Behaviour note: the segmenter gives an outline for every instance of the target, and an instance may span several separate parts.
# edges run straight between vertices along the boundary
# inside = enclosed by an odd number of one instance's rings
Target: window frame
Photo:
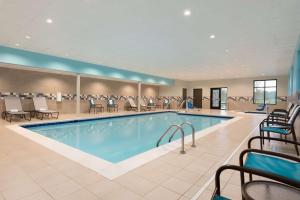
[[[264,92],[264,99],[263,97],[264,102],[262,103],[266,104],[266,88],[274,88],[276,89],[275,94],[275,103],[273,104],[267,104],[270,105],[277,105],[277,88],[278,90],[277,84],[278,80],[276,79],[265,79],[261,80],[262,79],[258,80],[253,80],[253,104],[259,104],[261,103],[256,103],[255,100],[255,89],[258,88],[263,88]],[[270,87],[266,87],[266,81],[276,81],[276,87],[274,86]],[[255,82],[258,81],[262,81],[264,82],[264,86],[262,87],[255,87]]]

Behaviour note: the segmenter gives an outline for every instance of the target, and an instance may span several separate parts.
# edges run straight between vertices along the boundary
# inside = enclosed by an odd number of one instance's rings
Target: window
[[[253,92],[254,96],[253,101],[254,104],[276,104],[277,102],[277,80],[273,79],[275,80],[254,80],[253,85]]]

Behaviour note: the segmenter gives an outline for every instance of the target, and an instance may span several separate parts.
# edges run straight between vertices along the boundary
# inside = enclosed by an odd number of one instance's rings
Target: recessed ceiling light
[[[210,35],[210,39],[214,39],[215,37],[215,35]]]
[[[20,44],[18,43],[16,43],[15,46],[20,46]]]
[[[24,37],[27,39],[31,39],[31,36],[27,35]]]
[[[191,14],[191,10],[185,10],[184,13],[185,16],[190,16]]]
[[[230,51],[227,49],[224,51],[227,53]]]
[[[46,23],[50,24],[54,22],[53,21],[51,18],[47,18],[49,19],[46,19]]]
[[[265,76],[265,73],[260,74],[263,76]]]

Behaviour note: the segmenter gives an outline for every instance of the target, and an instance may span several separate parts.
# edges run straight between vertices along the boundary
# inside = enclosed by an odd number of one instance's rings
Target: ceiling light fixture
[[[215,37],[215,35],[210,35],[210,39],[214,39]]]
[[[227,53],[230,51],[227,49],[224,51]]]
[[[15,46],[20,46],[20,44],[18,43],[16,43]]]
[[[47,18],[49,19],[46,19],[46,23],[50,24],[54,22],[53,21],[51,18]]]
[[[24,37],[27,39],[31,39],[31,36],[27,35]]]
[[[191,14],[191,10],[185,10],[184,13],[185,16],[190,16]]]

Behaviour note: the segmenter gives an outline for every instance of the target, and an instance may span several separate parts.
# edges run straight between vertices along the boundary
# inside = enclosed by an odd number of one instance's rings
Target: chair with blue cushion
[[[260,135],[252,138],[248,142],[248,149],[243,151],[240,155],[240,166],[232,165],[225,165],[220,167],[217,171],[215,177],[215,188],[214,193],[211,199],[214,200],[228,199],[225,197],[221,196],[221,190],[220,177],[222,172],[226,170],[232,170],[240,172],[240,176],[241,186],[245,184],[245,173],[249,175],[249,182],[253,181],[253,175],[261,177],[270,179],[296,188],[300,188],[300,158],[280,153],[256,149],[251,149],[251,142],[257,139],[261,139]],[[277,141],[290,143],[296,145],[300,145],[300,143],[293,141],[287,141],[283,139],[277,138],[266,138],[268,139]]]
[[[103,108],[102,104],[96,104],[93,98],[90,98],[89,101],[89,114],[93,108],[95,114],[97,110],[101,110],[99,111],[102,112],[104,111],[104,106]]]
[[[264,111],[266,106],[266,104],[259,104],[256,109],[258,111]]]
[[[292,103],[289,103],[287,109],[274,109],[270,114],[270,116],[277,117],[286,118],[292,113],[295,108],[296,105]]]
[[[291,117],[293,114],[295,110],[299,105],[297,105],[290,103],[287,110],[283,109],[275,109],[268,115],[267,120],[270,121],[277,121],[288,122],[288,121]]]
[[[110,112],[111,112],[112,109],[115,113],[116,110],[118,113],[118,105],[115,100],[116,99],[111,98],[107,100],[107,111]]]
[[[294,110],[291,116],[287,122],[280,120],[269,120],[268,118],[264,120],[260,123],[260,134],[261,138],[262,138],[260,142],[261,144],[261,149],[265,139],[264,137],[264,133],[267,132],[269,138],[270,136],[270,132],[279,134],[282,136],[283,134],[286,138],[286,136],[291,134],[293,138],[294,141],[297,142],[297,140],[294,125],[297,118],[300,113],[300,106],[297,106]],[[296,148],[297,155],[299,155],[299,150],[297,145],[295,145],[295,150]]]
[[[261,136],[257,136],[251,138],[248,142],[248,149],[241,152],[239,160],[240,162],[240,166],[245,168],[250,169],[261,171],[283,179],[288,180],[292,183],[294,187],[300,188],[300,158],[293,156],[281,153],[259,149],[252,149],[251,144],[253,141],[258,139],[261,140]],[[268,137],[264,139],[293,144],[299,147],[300,143],[293,141],[277,138],[272,138]],[[241,172],[241,183],[244,183],[244,176]],[[252,182],[252,174],[250,173],[250,179]]]
[[[217,171],[215,177],[215,189],[213,194],[211,200],[228,200],[230,199],[226,197],[221,195],[221,174],[226,170],[231,170],[240,172],[241,180],[241,186],[242,186],[247,183],[245,183],[244,173],[251,175],[249,174],[254,175],[264,178],[270,179],[274,181],[288,185],[294,188],[300,188],[300,182],[294,180],[280,175],[275,174],[265,171],[259,169],[249,168],[244,166],[230,165],[222,165]],[[252,182],[252,179],[250,179],[248,183]]]
[[[170,100],[166,98],[165,100],[164,98],[163,105],[163,109],[170,109],[171,105],[170,107],[171,101]]]

